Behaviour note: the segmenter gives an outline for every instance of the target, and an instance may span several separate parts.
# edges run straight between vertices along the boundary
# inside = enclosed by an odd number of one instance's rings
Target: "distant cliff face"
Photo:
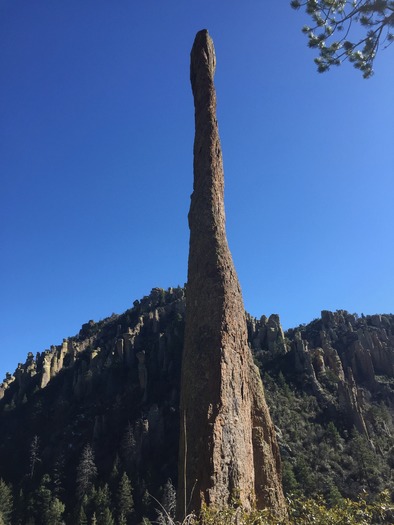
[[[367,390],[374,395],[384,392],[388,402],[394,400],[390,386],[394,377],[394,316],[377,315],[360,318],[344,311],[331,312],[323,311],[322,317],[304,328],[291,332],[294,338],[293,347],[295,354],[295,363],[296,371],[307,376],[316,397],[329,406],[334,404],[343,415],[350,430],[354,427],[361,433],[368,437],[368,430],[364,418],[366,399],[364,394]],[[328,377],[335,380],[337,385],[337,397],[334,402],[326,395],[324,387]]]
[[[60,372],[60,378],[69,370],[74,374],[80,375],[80,367],[96,375],[115,364],[139,369],[140,388],[147,390],[148,377],[144,371],[150,364],[151,354],[145,353],[147,337],[153,346],[159,348],[156,358],[163,362],[164,370],[173,369],[175,358],[179,367],[183,345],[184,319],[186,306],[184,289],[178,288],[167,290],[155,289],[140,301],[135,301],[133,308],[121,315],[116,315],[99,322],[90,321],[83,325],[78,335],[64,340],[62,344],[39,353],[28,352],[25,363],[20,363],[12,374],[8,374],[0,385],[0,410],[6,411],[25,403],[48,385]],[[247,315],[247,337],[253,352],[263,363],[274,362],[279,359],[284,363],[291,362],[298,382],[305,382],[305,388],[310,388],[317,396],[324,395],[326,377],[334,378],[340,391],[342,384],[350,384],[373,393],[384,392],[388,402],[394,400],[394,348],[394,314],[359,316],[341,310],[336,312],[323,311],[320,318],[283,333],[278,314],[257,319]],[[69,394],[77,394],[80,385],[86,384],[83,378],[73,377],[73,389]],[[173,343],[177,340],[177,355],[168,354],[168,349]],[[176,326],[175,333],[170,331]]]
[[[322,404],[333,412],[340,411],[349,430],[354,427],[361,433],[368,437],[368,431],[364,419],[366,391],[377,396],[381,394],[388,403],[394,403],[394,392],[392,388],[394,381],[394,315],[359,316],[343,311],[332,312],[322,311],[321,318],[310,323],[291,330],[284,334],[280,326],[278,316],[272,316],[268,319],[264,317],[259,320],[249,319],[249,336],[255,353],[261,352],[261,348],[266,348],[263,359],[267,362],[280,356],[286,356],[285,361],[293,363],[295,379],[309,390]],[[326,388],[330,382],[331,391]]]
[[[96,323],[92,320],[83,325],[78,335],[64,340],[60,346],[54,346],[35,356],[29,351],[25,364],[20,363],[13,375],[9,374],[0,387],[0,400],[4,399],[3,404],[15,406],[26,400],[26,397],[44,388],[61,373],[71,370],[78,375],[73,378],[72,395],[82,394],[86,386],[86,373],[96,374],[115,365],[123,365],[137,368],[141,389],[145,391],[147,386],[145,343],[144,333],[151,332],[152,338],[160,348],[159,354],[165,365],[170,366],[168,356],[165,351],[168,341],[173,336],[159,332],[160,323],[166,322],[170,318],[183,318],[185,307],[183,289],[179,288],[166,291],[159,289],[153,289],[150,295],[135,303],[133,309],[120,316],[116,315]],[[171,306],[164,304],[164,296]]]
[[[76,525],[74,510],[80,507],[76,494],[77,469],[85,444],[92,444],[98,471],[96,490],[108,484],[115,500],[122,472],[126,472],[132,481],[135,513],[130,523],[139,523],[144,515],[154,520],[156,504],[147,494],[162,500],[164,487],[169,477],[177,487],[180,376],[185,324],[185,296],[183,288],[165,290],[155,289],[124,314],[85,324],[78,335],[34,357],[31,353],[2,386],[0,405],[0,478],[13,483],[16,495],[22,488],[24,500],[15,499],[15,504],[27,520],[29,493],[33,497],[45,473],[56,479],[61,465],[59,498],[66,504],[65,518],[67,525]],[[358,317],[341,311],[323,313],[320,319],[283,333],[278,316],[258,319],[247,316],[248,341],[262,372],[267,374],[266,391],[283,460],[286,488],[312,494],[323,491],[330,495],[334,484],[344,495],[354,497],[363,489],[374,494],[391,483],[390,473],[394,465],[394,383],[393,370],[394,348],[394,315]],[[30,479],[30,454],[34,435],[39,437],[39,461]],[[93,515],[94,501],[85,508],[89,518]],[[331,456],[326,450],[332,443]]]

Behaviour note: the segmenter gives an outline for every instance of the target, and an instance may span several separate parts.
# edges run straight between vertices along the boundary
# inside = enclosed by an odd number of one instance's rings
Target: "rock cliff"
[[[384,397],[389,403],[394,402],[393,392],[390,387],[394,378],[394,317],[390,315],[360,316],[341,310],[335,312],[321,311],[321,319],[316,319],[308,325],[303,325],[287,332],[288,361],[292,360],[297,377],[297,381],[309,386],[311,392],[331,414],[341,414],[345,425],[350,432],[354,428],[368,438],[368,428],[365,417],[371,396]],[[252,335],[255,347],[258,340],[258,330],[256,335]]]

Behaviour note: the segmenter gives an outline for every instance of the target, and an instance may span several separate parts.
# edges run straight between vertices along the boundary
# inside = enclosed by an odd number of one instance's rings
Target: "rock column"
[[[191,54],[191,79],[195,108],[194,184],[189,215],[190,239],[186,301],[186,321],[181,390],[181,427],[177,511],[180,518],[192,511],[199,512],[204,503],[218,508],[226,506],[234,498],[248,509],[256,505],[260,508],[269,507],[281,517],[286,513],[280,478],[280,459],[274,429],[270,419],[259,374],[254,365],[248,344],[245,312],[240,287],[227,242],[225,227],[223,163],[216,114],[216,96],[213,81],[216,61],[213,43],[207,31],[197,33]]]

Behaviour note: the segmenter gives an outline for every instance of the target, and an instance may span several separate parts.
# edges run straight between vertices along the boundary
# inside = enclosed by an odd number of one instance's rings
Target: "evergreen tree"
[[[91,445],[87,444],[83,450],[80,462],[77,468],[76,489],[77,497],[82,500],[83,496],[91,493],[94,486],[94,481],[97,476],[97,470],[94,459],[94,454]]]
[[[168,479],[164,487],[162,500],[162,504],[165,510],[169,516],[173,519],[175,518],[176,506],[176,492],[171,479]]]
[[[152,503],[151,498],[147,489],[145,489],[142,495],[142,499],[141,501],[143,514],[148,515],[151,513],[152,509]]]
[[[37,525],[60,525],[62,522],[62,515],[65,509],[65,505],[52,493],[52,483],[49,475],[45,474],[42,478],[40,484],[29,500],[29,513],[34,519],[34,523]]]
[[[52,498],[52,493],[50,487],[51,480],[48,474],[45,474],[42,478],[39,486],[34,494],[33,501],[33,509],[34,515],[36,519],[37,524],[48,525],[48,519]]]
[[[370,77],[373,73],[373,65],[376,54],[380,46],[386,42],[388,46],[394,39],[394,2],[390,0],[291,0],[291,6],[296,9],[304,7],[306,12],[311,18],[312,26],[304,26],[303,31],[308,37],[308,46],[319,51],[319,56],[315,60],[319,72],[327,71],[331,66],[340,65],[346,58],[358,69],[362,71],[364,78]]]
[[[98,521],[98,525],[115,525],[115,522],[112,514],[109,508],[107,507],[106,507],[103,512]]]
[[[117,496],[118,512],[120,517],[123,516],[123,519],[127,521],[127,517],[131,514],[133,510],[134,504],[132,493],[132,488],[130,480],[125,472],[124,472],[120,481]]]
[[[355,462],[355,464],[353,468],[352,477],[359,482],[363,490],[369,491],[381,489],[381,480],[379,475],[381,470],[380,459],[373,448],[369,440],[354,430],[352,439],[349,441],[347,449]]]
[[[83,504],[80,507],[78,514],[77,523],[77,525],[88,525],[88,521],[87,518]]]
[[[29,476],[31,480],[33,478],[37,463],[41,462],[39,451],[40,444],[39,442],[39,438],[36,434],[32,440],[30,448],[29,465]]]
[[[63,454],[60,454],[56,459],[54,464],[53,471],[53,477],[52,475],[54,489],[53,490],[54,495],[59,498],[64,491],[63,484],[64,468],[64,464],[65,460]]]
[[[111,493],[109,489],[107,482],[103,487],[99,487],[98,490],[93,490],[91,497],[91,504],[97,516],[101,516],[103,513],[106,507],[110,507],[111,501]]]
[[[175,521],[176,505],[176,492],[174,487],[173,487],[171,479],[168,479],[164,487],[163,492],[161,504],[161,510],[157,509],[156,511],[158,516],[156,523],[159,525],[166,525]]]
[[[63,521],[62,520],[62,516],[64,512],[65,508],[65,505],[56,497],[54,497],[51,502],[47,516],[48,516],[48,521],[44,524],[47,525],[62,525]]]
[[[11,517],[13,509],[13,504],[12,489],[0,478],[0,512],[1,518],[4,524],[5,525],[9,525],[11,522]]]

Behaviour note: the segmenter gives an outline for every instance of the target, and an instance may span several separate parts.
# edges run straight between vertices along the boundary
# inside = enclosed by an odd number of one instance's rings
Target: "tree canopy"
[[[341,64],[344,60],[348,60],[358,69],[362,72],[364,78],[372,77],[374,60],[377,53],[381,46],[386,47],[394,41],[394,1],[388,0],[291,0],[291,6],[296,9],[304,8],[306,12],[312,19],[312,24],[304,26],[302,30],[307,36],[309,47],[318,50],[319,56],[314,59],[319,72],[325,72],[332,66]]]

